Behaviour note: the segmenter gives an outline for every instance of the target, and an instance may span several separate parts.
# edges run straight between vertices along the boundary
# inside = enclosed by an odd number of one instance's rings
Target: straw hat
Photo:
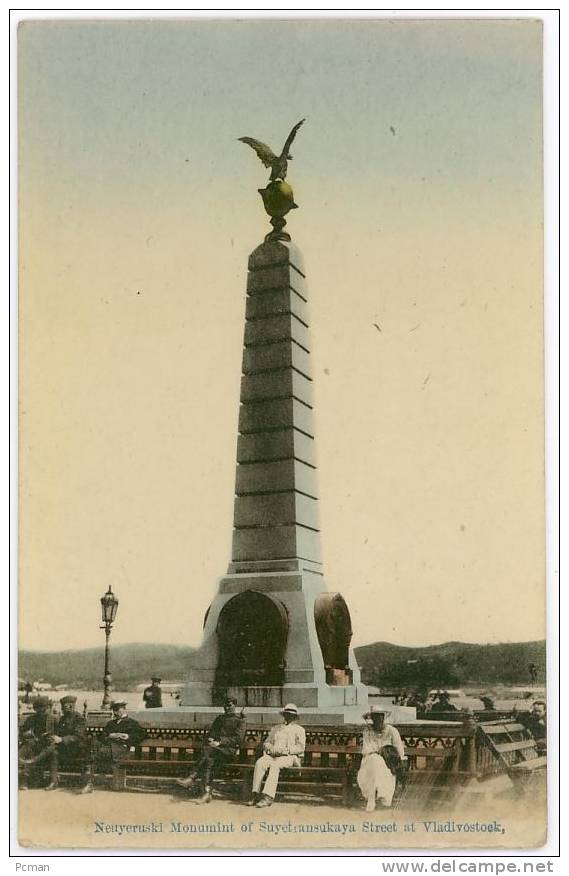
[[[295,714],[293,715],[298,716],[298,710],[297,706],[293,703],[287,703],[281,711],[281,715],[286,713],[291,714]]]
[[[386,709],[383,707],[376,705],[372,705],[369,710],[369,711],[364,714],[363,717],[365,719],[371,718],[374,714],[375,715],[383,714],[387,719],[392,713],[391,711]]]

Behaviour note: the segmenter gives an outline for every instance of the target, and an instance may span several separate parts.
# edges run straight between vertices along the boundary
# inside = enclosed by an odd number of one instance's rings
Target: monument
[[[188,680],[181,692],[178,714],[186,713],[186,720],[207,724],[227,695],[235,697],[251,720],[273,722],[282,705],[292,701],[300,708],[303,724],[360,722],[369,698],[350,644],[352,635],[350,615],[342,594],[327,592],[321,556],[308,288],[302,256],[285,229],[287,212],[296,207],[291,186],[285,182],[290,145],[303,120],[292,129],[280,157],[258,140],[242,138],[271,170],[269,184],[259,191],[274,228],[249,256],[237,450],[233,533],[231,562],[205,617],[202,646],[192,654],[188,667]],[[158,710],[153,710],[153,723],[159,722]]]
[[[279,157],[261,142],[244,137],[271,171],[270,182],[260,193],[274,229],[249,257],[237,453],[232,560],[205,619],[203,644],[191,657],[188,682],[183,689],[179,705],[202,710],[217,706],[230,694],[260,721],[265,713],[270,717],[288,701],[294,701],[304,714],[319,720],[339,721],[348,707],[367,705],[367,696],[350,644],[352,632],[349,612],[343,596],[326,592],[321,558],[307,282],[302,257],[284,230],[286,214],[296,207],[291,187],[285,181],[290,146],[303,120],[292,130]]]

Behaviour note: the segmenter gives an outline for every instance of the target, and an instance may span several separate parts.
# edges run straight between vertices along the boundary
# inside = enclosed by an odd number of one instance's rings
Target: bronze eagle
[[[286,177],[288,166],[288,162],[293,156],[289,153],[289,149],[300,127],[306,119],[302,119],[293,127],[287,138],[281,153],[279,156],[275,155],[269,146],[251,137],[244,137],[238,138],[240,142],[243,142],[252,147],[255,151],[260,159],[266,167],[271,169],[270,182],[279,179],[283,181]]]

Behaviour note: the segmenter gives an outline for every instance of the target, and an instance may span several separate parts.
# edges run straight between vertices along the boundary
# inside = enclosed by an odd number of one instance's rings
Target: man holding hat
[[[151,685],[146,688],[143,693],[143,699],[146,709],[155,708],[162,708],[162,691],[160,686],[161,678],[157,676],[153,676],[151,679]]]
[[[194,801],[199,804],[205,804],[212,801],[211,784],[213,778],[223,765],[236,756],[243,741],[245,730],[245,721],[242,713],[237,713],[237,700],[227,697],[224,702],[224,713],[216,717],[212,725],[206,742],[194,768],[186,779],[176,779],[177,783],[188,790],[199,778],[202,784],[202,796]]]
[[[256,761],[253,775],[252,798],[248,805],[255,806],[262,808],[272,805],[276,792],[281,768],[300,767],[306,744],[306,736],[304,728],[298,724],[298,710],[295,704],[289,702],[281,712],[284,719],[284,723],[272,727],[264,743],[264,754]],[[267,774],[262,793],[260,788]]]
[[[362,761],[356,778],[363,796],[367,799],[366,812],[375,811],[377,798],[385,809],[390,808],[396,785],[396,775],[406,758],[404,746],[399,733],[395,727],[384,722],[391,713],[374,704],[363,717],[372,723],[364,728],[362,747]]]

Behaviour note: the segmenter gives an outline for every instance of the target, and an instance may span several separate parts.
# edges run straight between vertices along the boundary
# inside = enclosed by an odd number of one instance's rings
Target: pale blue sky
[[[20,31],[21,61],[23,158],[39,176],[49,172],[56,180],[87,183],[101,178],[112,186],[148,179],[177,184],[180,198],[207,173],[229,178],[246,173],[253,157],[240,155],[234,137],[247,133],[279,145],[297,117],[310,116],[297,145],[300,178],[340,176],[362,181],[436,175],[456,185],[468,180],[495,188],[540,185],[540,29],[531,22],[446,22],[170,22],[28,23]]]

